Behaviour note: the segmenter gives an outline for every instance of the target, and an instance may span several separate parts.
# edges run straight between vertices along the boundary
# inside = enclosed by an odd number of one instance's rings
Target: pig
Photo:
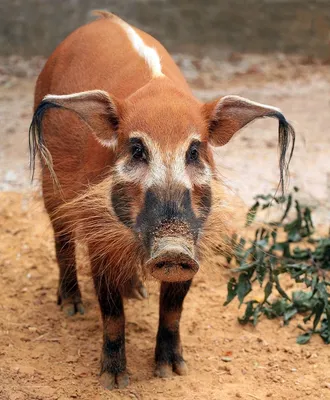
[[[98,19],[76,30],[63,41],[49,58],[36,83],[34,114],[29,133],[32,171],[38,154],[41,164],[41,179],[44,203],[53,227],[57,260],[59,268],[58,304],[70,316],[84,311],[76,270],[76,240],[83,240],[87,247],[93,279],[103,321],[100,381],[105,388],[126,387],[129,382],[125,351],[125,322],[123,296],[130,295],[145,297],[147,292],[139,276],[152,276],[160,282],[160,312],[155,354],[155,375],[168,378],[173,372],[184,376],[187,372],[180,337],[180,319],[184,300],[202,260],[218,239],[225,243],[227,220],[221,180],[217,177],[212,147],[223,146],[242,128],[257,118],[270,117],[279,120],[280,182],[283,186],[294,145],[294,130],[279,109],[230,94],[205,104],[196,99],[181,72],[167,51],[156,39],[107,12],[98,12]]]

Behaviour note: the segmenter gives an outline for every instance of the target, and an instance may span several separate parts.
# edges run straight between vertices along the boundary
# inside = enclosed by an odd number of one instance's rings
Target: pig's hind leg
[[[63,233],[63,229],[60,229],[58,225],[53,224],[55,240],[55,244],[56,256],[59,267],[58,304],[67,316],[72,316],[77,313],[84,314],[84,308],[82,302],[80,289],[78,284],[76,267],[75,248],[74,240],[70,234]]]

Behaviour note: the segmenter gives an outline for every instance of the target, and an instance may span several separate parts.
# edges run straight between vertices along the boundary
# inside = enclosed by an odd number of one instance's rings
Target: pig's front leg
[[[157,341],[155,355],[156,366],[155,375],[161,377],[170,377],[172,374],[172,370],[179,375],[187,375],[187,367],[182,355],[182,348],[180,338],[180,331],[179,331],[182,308],[184,299],[191,285],[191,281],[186,282],[178,282],[174,283],[166,282],[162,282],[161,286],[160,301],[160,310],[159,325],[157,337]]]
[[[104,273],[99,274],[94,265],[93,272],[94,285],[97,293],[103,320],[103,345],[101,357],[101,376],[100,380],[102,385],[106,388],[111,390],[116,387],[123,388],[127,386],[129,382],[129,377],[126,368],[125,341],[125,318],[122,297],[118,289],[112,284]]]

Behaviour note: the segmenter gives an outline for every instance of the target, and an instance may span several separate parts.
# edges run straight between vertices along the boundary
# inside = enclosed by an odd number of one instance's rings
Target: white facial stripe
[[[118,17],[114,15],[112,15],[113,20],[121,26],[125,31],[133,47],[142,58],[143,58],[150,69],[153,77],[161,77],[163,76],[160,58],[155,48],[150,47],[146,45],[142,39],[134,29],[128,24],[124,21]]]
[[[212,177],[212,171],[210,167],[206,165],[205,164],[203,171],[202,171],[198,174],[195,175],[191,178],[192,180],[195,185],[200,186],[210,184]]]
[[[154,186],[163,186],[170,182],[177,183],[184,186],[188,189],[191,189],[193,184],[198,185],[209,184],[212,177],[212,172],[209,166],[205,165],[203,169],[198,173],[191,175],[187,172],[186,163],[186,151],[190,143],[194,140],[201,140],[200,136],[195,134],[190,136],[174,153],[167,152],[164,154],[156,143],[152,140],[148,134],[138,131],[129,134],[129,138],[141,138],[147,147],[149,152],[150,158],[148,169],[137,168],[128,172],[126,166],[128,160],[124,159],[119,162],[116,167],[117,174],[123,179],[128,182],[142,183],[145,189]]]
[[[167,169],[163,159],[161,150],[158,144],[153,142],[153,141],[148,134],[138,131],[130,133],[129,137],[131,138],[136,137],[141,138],[144,142],[148,149],[150,157],[150,162],[147,175],[143,182],[146,189],[153,185],[159,185],[161,186],[165,184],[167,172]],[[141,175],[135,177],[138,182],[142,181],[141,180]]]
[[[195,180],[199,178],[200,173],[196,176],[191,177],[187,174],[186,165],[186,152],[189,146],[193,140],[201,141],[200,135],[194,133],[189,136],[176,152],[173,158],[167,162],[171,165],[172,177],[173,181],[180,183],[187,187],[188,189],[192,189],[192,183],[198,184]]]
[[[178,149],[174,155],[168,154],[167,160],[167,164],[168,164],[171,170],[171,175],[172,181],[177,182],[175,183],[183,184],[186,188],[191,189],[192,185],[186,170],[185,155],[186,149],[183,147]]]

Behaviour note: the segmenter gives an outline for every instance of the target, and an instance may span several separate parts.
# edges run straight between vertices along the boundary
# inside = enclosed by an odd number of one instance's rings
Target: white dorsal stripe
[[[150,47],[145,44],[143,40],[133,28],[127,23],[118,17],[114,15],[109,13],[109,18],[110,17],[124,29],[132,45],[139,55],[143,58],[150,69],[153,77],[159,77],[163,76],[160,58],[155,48]]]

